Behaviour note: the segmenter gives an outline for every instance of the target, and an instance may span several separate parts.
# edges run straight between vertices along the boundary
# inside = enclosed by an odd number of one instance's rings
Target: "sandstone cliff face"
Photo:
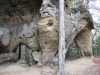
[[[31,39],[33,43],[33,39],[34,31],[35,30],[37,26],[37,22],[39,17],[39,11],[42,1],[43,0],[36,0],[38,1],[30,0],[31,1],[25,0],[11,0],[5,1],[7,0],[1,0],[0,3],[0,53],[2,52],[6,53],[4,52],[15,52],[16,50],[16,48],[20,42],[26,43],[25,40],[28,39],[30,40]]]
[[[47,65],[53,63],[54,65],[55,61],[52,59],[56,59],[55,56],[57,52],[58,48],[59,35],[58,32],[59,34],[58,23],[58,11],[53,5],[49,3],[46,3],[42,5],[40,13],[41,13],[41,15],[40,19],[38,23],[37,32],[37,39],[40,46],[43,54],[40,56],[42,57],[40,61],[42,65]],[[66,51],[70,45],[74,40],[77,45],[83,56],[90,56],[94,55],[92,53],[92,42],[91,38],[92,38],[91,34],[91,30],[95,27],[93,27],[93,23],[90,13],[88,11],[84,12],[82,12],[77,8],[73,9],[66,9],[65,12],[65,27],[66,43]],[[57,64],[57,61],[56,62]]]
[[[38,23],[37,31],[37,35],[38,39],[37,39],[39,43],[43,54],[42,53],[42,57],[40,61],[40,63],[41,61],[43,65],[45,65],[51,62],[52,62],[52,60],[54,56],[58,49],[57,50],[58,44],[58,40],[59,42],[58,37],[58,32],[56,27],[59,25],[57,25],[56,12],[56,8],[53,4],[47,3],[45,4],[43,4],[40,10],[41,15],[40,19]]]
[[[19,43],[24,43],[31,47],[33,50],[37,45],[38,49],[38,50],[32,52],[33,59],[38,62],[38,65],[46,65],[57,64],[57,59],[56,54],[57,54],[59,38],[58,19],[58,0],[56,4],[53,0],[50,1],[54,4],[48,3],[43,3],[42,5],[42,7],[41,4],[42,2],[43,1],[38,0],[36,1],[37,6],[36,4],[38,10],[35,10],[35,6],[33,10],[33,8],[31,8],[36,5],[34,5],[34,1],[30,0],[29,3],[27,0],[23,1],[22,2],[18,0],[19,1],[12,1],[14,5],[14,6],[18,8],[14,11],[11,11],[15,9],[13,6],[13,5],[8,5],[4,4],[4,6],[8,6],[12,9],[8,12],[11,12],[10,15],[8,13],[4,13],[4,15],[0,15],[0,53],[6,53],[15,52],[17,47],[18,47]],[[91,18],[91,16],[88,11],[86,12],[82,12],[78,9],[77,8],[73,9],[66,9],[65,12],[65,26],[66,44],[66,53],[68,48],[74,40],[79,49],[82,53],[83,56],[92,56],[92,42],[91,37],[92,39],[91,32],[92,28],[93,30],[93,22]],[[5,8],[5,11],[8,11],[8,10],[9,9]],[[33,4],[33,5],[31,4],[32,2]],[[41,10],[40,8],[39,8],[41,6],[41,7]],[[38,5],[39,2],[39,6]],[[4,12],[3,10],[2,12]],[[9,4],[9,1],[8,2]],[[40,9],[40,12],[39,10]]]
[[[19,45],[19,43],[23,43],[33,48],[33,46],[34,48],[36,44],[33,43],[34,39],[33,38],[35,29],[37,28],[37,24],[39,17],[39,10],[42,3],[42,0],[0,0],[0,53],[8,53],[8,55],[6,59],[2,60],[3,61],[4,61],[11,57],[9,54],[12,53],[12,57],[13,57],[13,52],[17,52],[16,51]],[[2,57],[0,59],[1,61]],[[8,60],[9,62],[10,60],[10,59]],[[17,56],[16,59],[17,61]],[[11,59],[11,61],[12,60],[14,59]],[[2,56],[2,54],[0,54],[1,55]]]
[[[72,14],[67,14],[66,17],[65,22],[66,20],[65,24],[65,28],[66,40],[66,47],[68,50],[69,45],[73,42],[71,41],[75,41],[75,43],[81,52],[82,56],[92,56],[93,55],[92,52],[92,39],[91,30],[95,27],[93,25],[93,21],[91,16],[89,12],[88,11],[84,12],[79,11],[81,10],[76,9],[72,9],[70,13]],[[77,11],[77,12],[74,11],[78,10]]]

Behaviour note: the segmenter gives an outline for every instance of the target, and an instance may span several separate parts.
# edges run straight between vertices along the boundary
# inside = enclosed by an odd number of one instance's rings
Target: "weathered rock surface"
[[[73,41],[75,41],[75,43],[81,52],[82,54],[82,56],[93,56],[92,51],[92,39],[91,30],[94,29],[93,22],[92,18],[88,10],[86,11],[82,11],[78,8],[73,8],[75,9],[69,9],[65,10],[66,14],[65,19],[65,27],[66,41],[66,46],[67,50],[68,48]],[[80,8],[83,9],[85,8]]]
[[[56,28],[57,26],[56,11],[56,7],[53,5],[49,3],[44,3],[46,4],[43,4],[40,10],[41,16],[41,17],[38,24],[37,31],[37,38],[39,39],[37,39],[41,48],[42,52],[43,52],[42,56],[42,60],[41,58],[40,62],[45,65],[51,62],[53,61],[51,60],[55,57],[54,56],[58,49],[57,50],[58,44],[58,32]]]
[[[16,53],[2,53],[4,54],[0,54],[0,64],[2,64],[8,62],[16,62],[17,60],[17,55],[14,54]]]
[[[34,47],[38,47],[37,51],[33,51],[33,59],[38,62],[39,65],[44,65],[55,64],[57,61],[56,55],[58,48],[59,37],[58,22],[58,0],[56,4],[55,1],[51,0],[53,4],[47,2],[47,3],[44,2],[41,7],[42,0],[31,0],[28,2],[27,0],[23,1],[15,0],[17,1],[12,1],[12,3],[9,7],[9,2],[8,0],[8,5],[5,4],[1,6],[0,11],[4,8],[3,7],[5,7],[11,8],[9,11],[10,14],[6,13],[0,15],[0,53],[6,53],[15,52],[17,47],[18,47],[19,43],[24,43],[28,45],[33,49]],[[66,49],[67,49],[74,40],[79,49],[82,53],[83,56],[92,56],[92,42],[91,37],[92,39],[91,32],[92,28],[93,30],[93,24],[90,13],[88,11],[84,12],[82,12],[77,8],[73,9],[65,9],[65,25],[66,43]],[[6,8],[3,9],[6,9],[0,13],[2,13],[8,11],[8,9]],[[40,14],[39,13],[39,9],[41,5]],[[38,6],[36,11],[35,5],[36,6]],[[36,4],[34,4],[34,1],[36,1]],[[32,2],[33,4],[33,5],[31,4]],[[14,10],[16,11],[11,11]],[[14,6],[16,7],[13,7]]]
[[[11,0],[5,1],[7,0],[1,0],[0,3],[0,53],[8,53],[8,56],[9,54],[9,53],[16,52],[17,48],[19,44],[20,43],[24,43],[29,46],[32,47],[32,50],[34,46],[35,48],[35,45],[33,41],[34,41],[33,37],[35,29],[37,28],[37,22],[39,18],[39,11],[42,1],[43,0],[29,0],[31,1],[25,0]],[[8,57],[9,59],[9,56],[5,59],[5,62]],[[4,55],[5,57],[5,54]]]
[[[53,62],[53,57],[54,59],[58,49],[59,34],[57,33],[59,33],[58,26],[58,12],[55,6],[49,3],[44,3],[46,4],[43,4],[40,11],[41,15],[38,25],[36,34],[37,36],[37,40],[41,48],[42,52],[43,52],[42,57],[40,61],[42,65],[49,65],[47,64]],[[93,23],[90,13],[88,11],[84,12],[82,12],[77,8],[73,9],[66,9],[65,12],[65,27],[66,43],[66,49],[67,49],[74,40],[77,45],[83,56],[90,56],[94,55],[92,53],[92,42],[91,38],[92,38],[91,34],[91,30],[95,27],[93,27]]]

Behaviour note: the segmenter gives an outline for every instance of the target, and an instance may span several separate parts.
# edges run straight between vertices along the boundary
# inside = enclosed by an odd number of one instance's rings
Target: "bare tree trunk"
[[[65,75],[64,65],[65,59],[65,33],[64,20],[64,0],[59,0],[59,60],[58,73],[57,75]]]

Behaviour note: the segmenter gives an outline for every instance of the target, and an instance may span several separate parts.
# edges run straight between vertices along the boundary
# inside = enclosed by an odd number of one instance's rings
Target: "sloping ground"
[[[100,75],[100,56],[95,56],[95,59],[93,61],[90,59],[86,58],[82,58],[74,60],[67,60],[65,64],[65,69],[67,74],[65,75]],[[1,64],[0,69],[0,75],[53,75],[54,72],[56,72],[57,67],[52,67],[52,68],[44,66],[45,67],[37,67],[37,65],[29,67],[25,64],[25,61],[20,60],[19,62],[6,66],[2,66]]]
[[[68,74],[69,75],[100,75],[100,56],[95,56],[94,60],[92,61],[91,59],[83,58],[71,61],[66,63],[66,70]]]

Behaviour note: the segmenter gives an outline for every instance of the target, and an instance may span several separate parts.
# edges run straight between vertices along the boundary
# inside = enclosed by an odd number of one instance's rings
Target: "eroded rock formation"
[[[93,25],[93,21],[91,16],[89,12],[88,11],[82,12],[78,8],[76,9],[72,9],[71,15],[70,16],[67,14],[65,25],[70,27],[69,30],[67,26],[66,31],[66,32],[70,32],[69,33],[65,33],[66,35],[66,47],[68,50],[69,45],[73,42],[71,41],[75,41],[75,42],[82,54],[82,56],[93,56],[92,51],[92,39],[91,30],[95,27]],[[78,10],[77,11],[77,12],[74,11]]]
[[[66,43],[66,51],[70,45],[74,40],[76,44],[81,52],[83,56],[91,56],[89,57],[93,56],[92,51],[92,41],[91,30],[94,28],[92,18],[89,12],[87,11],[83,12],[77,8],[72,9],[68,9],[68,7],[65,11],[65,27]],[[58,43],[59,39],[58,38],[59,36],[58,32],[59,34],[58,23],[58,10],[50,3],[44,3],[41,8],[41,12],[40,10],[41,15],[40,19],[38,23],[37,32],[37,39],[40,46],[43,54],[42,53],[41,60],[38,62],[41,62],[42,65],[48,65],[48,63],[54,63],[55,56],[57,52],[58,48]]]
[[[23,42],[24,44],[25,40],[25,39],[29,38],[33,38],[34,33],[33,35],[35,28],[36,30],[37,24],[37,23],[39,16],[39,11],[42,1],[43,0],[32,1],[34,0],[27,1],[29,0],[11,0],[5,1],[7,0],[1,0],[0,3],[0,32],[3,34],[0,34],[0,36],[2,36],[0,44],[0,53],[3,52],[10,52],[14,51],[14,48],[21,42]]]
[[[37,23],[39,18],[39,10],[41,6],[42,2],[42,0],[0,0],[0,53],[8,53],[8,54],[8,59],[10,55],[9,54],[10,53],[16,52],[17,48],[20,43],[24,43],[24,44],[28,45],[33,48],[35,46],[33,42],[34,41],[33,38],[34,32],[37,27]]]
[[[56,8],[53,4],[49,3],[44,3],[46,4],[43,4],[40,10],[41,15],[40,19],[38,23],[37,32],[37,38],[39,39],[37,39],[41,48],[43,54],[42,55],[40,62],[45,65],[46,64],[52,62],[53,59],[55,54],[56,53],[58,49],[57,50],[58,44],[58,40],[59,42],[58,37],[57,25],[58,27],[57,23],[56,14]]]
[[[8,54],[16,51],[16,49],[20,43],[23,43],[31,47],[32,50],[35,47],[39,48],[34,51],[32,51],[32,55],[34,60],[37,61],[39,66],[46,65],[57,64],[57,60],[56,56],[58,48],[59,35],[58,22],[58,0],[52,0],[50,1],[53,3],[43,2],[43,4],[41,0],[8,0],[8,1],[4,3],[5,0],[1,0],[0,3],[1,4],[0,7],[0,53],[7,53],[8,51]],[[66,8],[68,9],[65,9],[65,25],[66,43],[66,53],[68,48],[73,41],[75,41],[76,44],[81,52],[83,56],[92,56],[92,42],[91,38],[92,38],[91,34],[91,30],[95,27],[93,27],[93,22],[90,13],[87,11],[85,11],[85,12],[78,9],[79,8],[70,9]],[[30,54],[26,51],[26,54],[28,55]],[[3,11],[1,10],[4,9]],[[28,50],[27,48],[25,49]],[[29,57],[28,60],[29,62]],[[54,2],[56,1],[56,3]],[[42,3],[42,7],[41,4]],[[40,7],[41,6],[41,10]],[[40,12],[39,11],[40,8]]]

